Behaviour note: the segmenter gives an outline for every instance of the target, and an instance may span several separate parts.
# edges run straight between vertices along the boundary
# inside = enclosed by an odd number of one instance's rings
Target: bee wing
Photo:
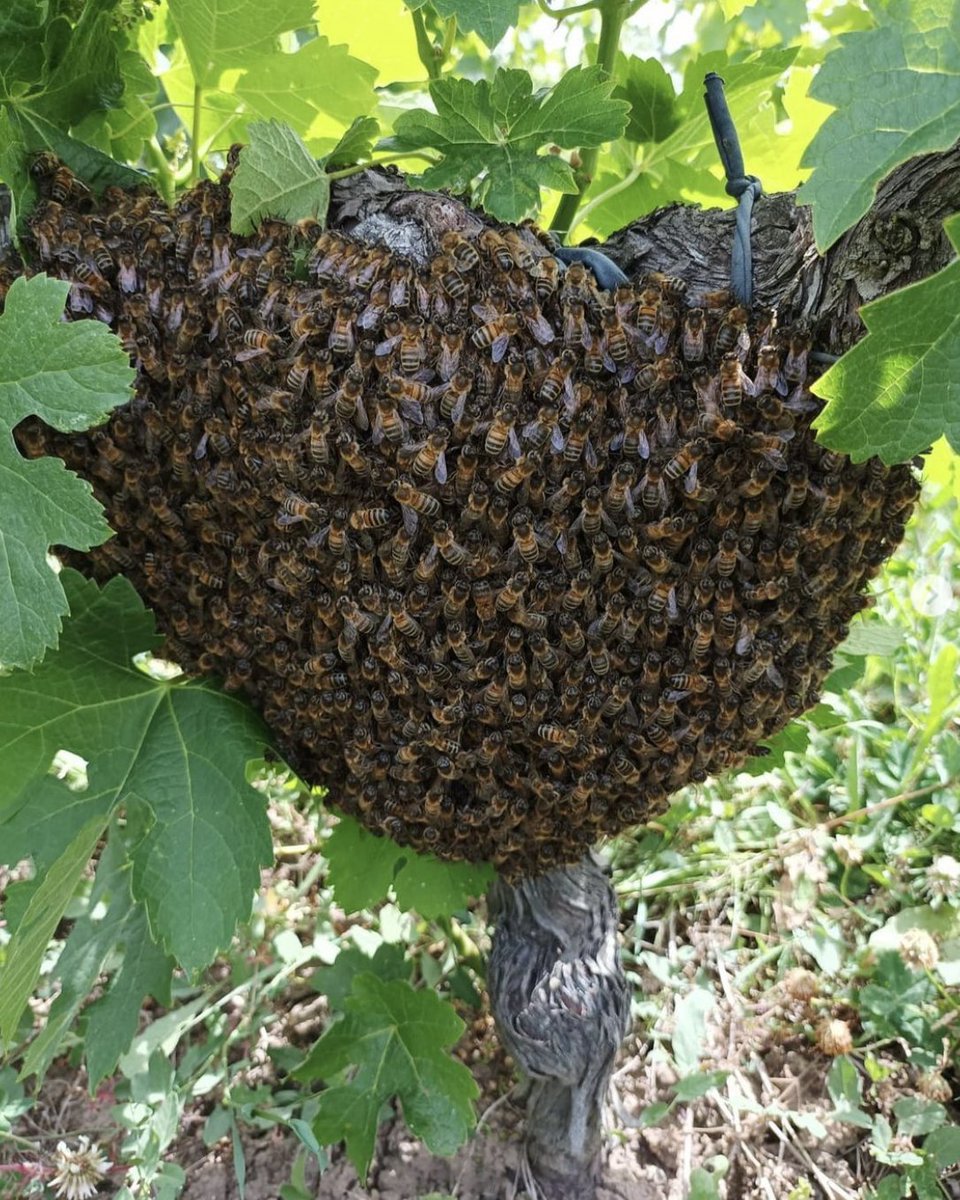
[[[415,536],[419,525],[419,517],[415,510],[406,505],[401,506],[403,525],[405,530],[411,537]]]
[[[666,609],[668,616],[671,620],[678,620],[679,612],[677,604],[675,587],[671,587],[668,592]]]
[[[618,531],[618,527],[611,517],[603,510],[601,510],[601,518],[602,524],[607,533],[612,537],[616,536]]]
[[[559,424],[556,424],[551,431],[550,444],[556,454],[562,453],[566,444],[566,438]]]
[[[563,393],[564,407],[571,418],[576,412],[576,401],[572,375],[572,371],[566,378],[564,382]]]
[[[535,418],[522,427],[521,432],[521,436],[525,439],[529,439],[536,433],[539,428],[539,421]]]
[[[418,401],[405,396],[401,398],[400,407],[403,414],[407,419],[418,425],[424,425],[424,414],[422,404]]]
[[[359,327],[366,330],[376,327],[380,322],[382,315],[385,310],[382,306],[373,303],[369,303],[363,310],[357,319],[357,323]]]
[[[195,459],[199,460],[205,457],[206,453],[206,449],[209,437],[208,433],[204,432],[199,441],[195,449],[194,454]]]
[[[266,348],[247,348],[234,355],[235,361],[239,362],[246,361],[263,355],[267,353]]]
[[[512,426],[508,434],[507,442],[509,457],[515,461],[519,459],[522,453],[520,443],[515,430]]]
[[[357,398],[355,409],[355,421],[359,429],[366,432],[370,427],[370,423],[367,411],[362,396]]]
[[[741,370],[740,376],[741,380],[741,384],[744,394],[751,397],[756,396],[758,390],[754,381]]]
[[[784,681],[782,676],[775,666],[770,665],[766,670],[766,673],[768,677],[775,686],[780,687],[784,686]]]
[[[451,422],[455,425],[460,421],[464,413],[466,407],[468,395],[467,393],[463,393],[456,402],[450,416]]]
[[[448,478],[448,473],[445,453],[441,451],[437,458],[434,470],[434,475],[438,483],[442,485],[446,483]]]
[[[804,393],[804,389],[802,385],[798,385],[784,402],[784,406],[791,412],[801,414],[811,412],[816,410],[818,406],[817,402],[812,399],[808,393]]]
[[[478,302],[471,306],[471,312],[486,324],[494,320],[500,315],[499,311],[487,302]]]
[[[392,623],[392,616],[388,613],[379,626],[374,636],[375,643],[383,643],[386,639]]]
[[[380,342],[375,348],[375,355],[378,357],[384,357],[389,354],[400,341],[400,334]]]
[[[591,440],[588,436],[585,443],[584,454],[585,465],[591,470],[595,470],[598,465],[597,455]]]
[[[684,481],[684,490],[688,495],[695,491],[697,484],[699,462],[694,462],[687,472]]]
[[[505,356],[510,340],[510,335],[505,333],[496,338],[493,342],[491,348],[491,355],[493,363],[499,363]]]
[[[652,347],[658,356],[664,353],[669,343],[669,334],[665,333],[659,333],[655,332],[652,343]]]
[[[617,453],[622,447],[625,440],[625,432],[622,430],[613,436],[608,443],[608,449],[612,452]]]
[[[788,469],[788,464],[782,453],[778,450],[767,450],[762,453],[761,457],[777,470],[784,471]]]
[[[524,317],[528,329],[534,338],[542,345],[547,345],[553,342],[556,338],[556,334],[543,315],[539,313],[534,317]]]
[[[371,444],[376,446],[381,444],[385,436],[381,414],[378,409],[375,415],[371,431]]]

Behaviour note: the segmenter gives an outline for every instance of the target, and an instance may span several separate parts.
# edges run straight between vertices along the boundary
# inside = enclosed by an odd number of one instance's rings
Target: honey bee
[[[447,470],[445,450],[449,440],[449,433],[445,430],[437,430],[430,434],[425,442],[414,445],[402,447],[398,454],[398,461],[408,465],[417,478],[424,480],[433,474],[439,484],[447,482]]]
[[[567,348],[553,361],[540,386],[539,399],[542,404],[555,405],[563,395],[570,409],[572,409],[573,393],[572,374],[577,362],[576,355]]]
[[[452,257],[456,264],[458,270],[469,274],[479,266],[480,257],[474,244],[457,231],[451,229],[441,237],[441,249]]]
[[[605,354],[614,365],[613,369],[623,366],[629,358],[630,350],[626,330],[615,305],[604,310],[602,318]]]
[[[355,328],[356,304],[351,300],[345,300],[338,307],[328,339],[328,347],[333,354],[346,355],[354,354],[356,347]]]
[[[498,315],[488,320],[471,334],[471,343],[479,349],[490,349],[492,361],[497,364],[502,360],[508,349],[510,338],[520,333],[520,319],[514,314],[509,313]]]
[[[437,372],[445,383],[450,381],[457,372],[460,364],[465,337],[464,330],[456,324],[446,324],[443,329],[440,341],[440,350],[437,361]]]
[[[548,345],[554,341],[556,336],[553,329],[544,316],[536,299],[531,294],[521,298],[519,304],[521,319],[528,330],[537,342],[542,345]]]
[[[705,351],[705,314],[703,308],[692,308],[686,313],[683,324],[681,343],[681,352],[685,361],[692,363],[699,362],[703,359]]]
[[[724,405],[727,410],[740,408],[744,394],[752,396],[754,392],[753,382],[745,375],[740,358],[733,352],[724,355],[721,362],[720,371],[720,395]]]
[[[496,458],[500,456],[509,443],[510,447],[510,456],[515,460],[520,457],[521,449],[514,428],[517,413],[515,407],[511,404],[503,404],[494,414],[484,440],[484,453]]]
[[[515,262],[509,246],[502,236],[495,230],[487,228],[480,235],[478,242],[481,249],[495,264],[501,271],[508,272],[513,270]]]
[[[802,387],[807,378],[809,354],[812,346],[812,338],[808,330],[800,329],[795,331],[790,335],[788,343],[788,351],[782,368],[783,377],[787,384],[797,387]]]
[[[727,311],[718,328],[715,340],[715,353],[721,357],[733,352],[741,360],[749,349],[750,341],[747,326],[749,319],[749,310],[741,305],[735,305]]]
[[[554,296],[560,284],[561,273],[559,260],[551,254],[538,259],[533,270],[535,295],[542,302]]]

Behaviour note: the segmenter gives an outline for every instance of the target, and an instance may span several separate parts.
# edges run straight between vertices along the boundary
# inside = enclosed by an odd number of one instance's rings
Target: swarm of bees
[[[513,879],[579,858],[591,843],[658,814],[676,789],[742,763],[768,737],[816,701],[834,649],[866,602],[862,589],[899,542],[919,489],[911,466],[857,465],[814,442],[810,329],[778,326],[775,311],[740,307],[725,290],[693,295],[680,279],[653,273],[606,292],[582,262],[564,267],[533,225],[442,233],[437,256],[424,268],[338,231],[266,220],[251,237],[230,234],[228,181],[236,154],[221,181],[200,183],[169,209],[150,191],[107,189],[99,203],[54,159],[34,165],[41,195],[27,244],[36,267],[71,281],[67,316],[108,322],[138,367],[136,397],[92,433],[63,436],[33,420],[17,430],[24,454],[56,453],[91,481],[118,535],[80,560],[100,578],[122,570],[157,612],[171,657],[189,670],[213,673],[258,705],[291,766],[373,830],[452,859],[493,860]]]

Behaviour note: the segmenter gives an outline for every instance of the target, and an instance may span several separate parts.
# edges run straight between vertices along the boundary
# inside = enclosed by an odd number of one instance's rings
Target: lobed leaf
[[[50,866],[34,892],[25,913],[5,950],[5,960],[0,972],[0,1037],[7,1041],[12,1040],[20,1018],[39,976],[42,958],[72,896],[107,820],[107,814],[102,814],[84,824],[63,852]]]
[[[552,89],[534,95],[531,77],[523,70],[498,69],[492,82],[447,78],[432,82],[429,88],[437,114],[421,111],[403,113],[395,124],[395,136],[384,145],[401,152],[431,147],[444,153],[442,161],[426,171],[422,177],[424,187],[464,190],[476,181],[475,198],[488,211],[504,220],[518,220],[539,205],[541,187],[570,192],[577,188],[570,165],[554,154],[540,154],[541,147],[552,144],[561,148],[592,147],[619,136],[625,127],[628,107],[626,101],[610,99],[615,85],[599,67],[576,68],[566,73]]]
[[[443,1052],[459,1038],[465,1026],[452,1008],[433,993],[414,990],[407,982],[382,980],[371,973],[355,976],[351,994],[344,1002],[345,1016],[322,1036],[294,1076],[302,1081],[332,1080],[344,1069],[350,1072],[346,1081],[333,1084],[319,1095],[314,1131],[321,1143],[345,1140],[348,1154],[363,1181],[372,1158],[381,1106],[395,1096],[402,1102],[406,1124],[434,1153],[450,1154],[464,1142],[474,1124],[473,1102],[480,1092],[467,1068]]]
[[[12,437],[13,426],[32,414],[61,430],[80,430],[103,421],[111,409],[127,400],[134,373],[119,341],[100,321],[62,321],[69,284],[40,275],[29,279],[21,276],[11,285],[0,321],[0,663],[8,667],[28,667],[54,645],[67,605],[60,582],[45,559],[51,545],[66,545],[83,551],[105,540],[111,533],[90,486],[53,457],[27,461],[18,453]]]
[[[374,143],[379,135],[379,123],[375,117],[357,117],[347,129],[333,148],[325,157],[324,164],[328,170],[334,170],[363,161],[371,157]]]
[[[960,262],[954,261],[932,276],[863,307],[860,314],[869,333],[814,383],[813,390],[829,402],[813,422],[824,444],[859,461],[876,454],[887,463],[906,461],[944,435],[955,450],[960,450]],[[960,214],[945,221],[946,232],[954,246],[960,249]]]
[[[512,26],[516,25],[519,17],[520,0],[432,0],[432,5],[439,16],[445,19],[455,17],[459,29],[465,32],[475,32],[490,49],[496,46]],[[408,4],[411,8],[416,5]]]
[[[329,181],[323,169],[312,156],[296,133],[286,125],[272,121],[252,123],[249,129],[250,142],[243,150],[231,184],[231,229],[237,233],[251,232],[265,217],[275,217],[292,223],[311,216],[323,222],[329,202]]]
[[[131,655],[156,645],[152,619],[127,581],[119,576],[100,588],[70,570],[62,573],[71,616],[64,626],[59,648],[31,673],[0,678],[0,752],[6,768],[0,781],[0,815],[5,855],[32,856],[40,871],[81,823],[105,816],[120,803],[127,809],[133,897],[147,909],[151,937],[189,971],[201,968],[229,941],[237,922],[248,914],[262,864],[270,860],[272,845],[262,798],[244,779],[244,762],[260,754],[267,738],[255,714],[244,704],[200,681],[155,680],[136,668]],[[67,748],[88,761],[88,787],[78,792],[44,775],[56,750]]]
[[[807,150],[803,162],[814,170],[811,179],[802,187],[798,199],[812,206],[817,245],[823,252],[869,211],[877,184],[897,166],[922,153],[948,149],[960,136],[960,0],[893,0],[888,4],[870,4],[877,28],[847,33],[825,60],[811,89],[812,96],[835,107]]]
[[[311,0],[272,0],[268,5],[259,0],[169,0],[170,15],[183,44],[196,85],[201,88],[215,87],[223,71],[245,66],[248,58],[265,54],[275,49],[280,34],[312,25],[313,15]]]
[[[625,100],[630,106],[630,114],[624,135],[628,140],[640,143],[664,141],[680,124],[673,83],[662,64],[655,58],[644,59],[618,54],[615,75],[617,86],[613,94],[615,98]]]
[[[413,909],[427,919],[453,913],[465,907],[470,898],[482,895],[495,877],[494,869],[484,864],[454,863],[441,860],[432,855],[417,854],[385,837],[379,837],[367,831],[352,818],[341,816],[336,827],[323,847],[330,864],[329,879],[338,903],[349,913],[372,907],[384,900],[392,884],[401,910]],[[363,862],[363,871],[357,870],[357,864]]]

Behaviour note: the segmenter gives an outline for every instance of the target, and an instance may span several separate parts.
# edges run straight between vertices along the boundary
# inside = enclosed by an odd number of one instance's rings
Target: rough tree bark
[[[591,1200],[598,1184],[601,1143],[600,1112],[618,1046],[625,1030],[629,999],[617,945],[618,914],[614,894],[597,860],[591,854],[579,864],[513,885],[498,880],[489,896],[496,925],[488,982],[493,1010],[504,1042],[530,1081],[525,1148],[537,1187],[547,1200]],[[755,303],[777,307],[783,325],[802,318],[812,323],[818,348],[840,355],[864,335],[859,306],[939,270],[954,254],[941,226],[944,218],[960,209],[960,143],[947,152],[916,159],[894,172],[880,187],[872,210],[822,257],[815,249],[810,211],[797,205],[792,193],[761,197],[754,208],[753,237]],[[693,292],[727,286],[734,217],[732,211],[672,205],[642,218],[611,237],[602,248],[630,277],[653,270],[684,277]],[[423,261],[436,251],[440,232],[450,228],[475,229],[478,217],[449,196],[409,192],[400,176],[371,171],[344,181],[334,189],[333,221]]]

